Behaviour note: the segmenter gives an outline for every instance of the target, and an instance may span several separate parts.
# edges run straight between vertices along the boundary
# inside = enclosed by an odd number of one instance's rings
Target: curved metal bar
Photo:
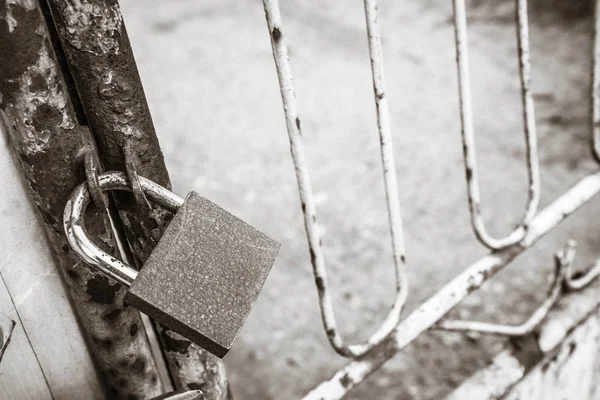
[[[90,190],[85,182],[76,188],[66,204],[63,219],[63,225],[69,243],[73,250],[88,264],[95,267],[126,287],[130,287],[138,272],[126,264],[104,252],[89,239],[84,223],[85,211],[91,199]],[[141,187],[146,195],[156,203],[174,213],[178,210],[183,203],[182,199],[163,187],[145,178],[139,177]],[[100,188],[104,191],[111,190],[124,190],[131,191],[130,182],[126,174],[119,172],[111,172],[100,175],[98,179]]]
[[[323,324],[332,347],[340,355],[352,358],[360,357],[370,351],[392,333],[400,321],[400,316],[408,294],[408,281],[405,269],[404,240],[402,233],[402,222],[397,190],[397,183],[387,102],[381,53],[381,40],[379,34],[376,0],[364,0],[367,29],[377,115],[377,120],[381,149],[381,154],[391,234],[396,283],[396,293],[393,305],[384,322],[366,342],[361,344],[346,344],[338,332],[327,280],[327,275],[324,257],[321,247],[321,240],[316,220],[316,208],[305,156],[292,76],[285,37],[283,32],[278,0],[263,0],[267,23],[269,29],[274,59],[280,87],[292,157],[296,174],[313,270],[317,287]]]
[[[544,301],[532,314],[526,321],[518,325],[514,325],[498,324],[474,321],[456,320],[442,320],[429,329],[451,331],[465,331],[506,336],[525,336],[532,332],[545,318],[551,309],[560,297],[564,285],[566,281],[567,272],[572,262],[572,256],[570,252],[571,246],[571,240],[567,245],[566,249],[559,251],[555,256],[555,269],[554,280],[548,295]]]
[[[574,260],[576,253],[576,242],[570,239],[569,244],[567,261],[564,285],[565,289],[572,291],[576,291],[585,287],[593,281],[600,273],[600,257],[594,264],[588,268],[586,272],[577,273],[575,278],[572,269]]]
[[[468,51],[465,0],[454,0],[454,18],[459,90],[460,111],[462,128],[463,152],[466,175],[471,222],[476,236],[481,243],[493,250],[500,250],[516,243],[523,239],[530,223],[535,215],[539,204],[540,190],[539,168],[533,98],[531,92],[530,64],[529,55],[529,39],[527,15],[527,0],[516,0],[517,8],[517,31],[522,103],[529,185],[527,206],[522,222],[512,233],[500,239],[494,238],[488,234],[481,214],[479,181],[476,158],[473,122]]]

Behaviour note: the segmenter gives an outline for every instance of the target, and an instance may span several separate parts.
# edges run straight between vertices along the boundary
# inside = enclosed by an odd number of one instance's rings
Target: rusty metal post
[[[171,186],[120,10],[118,0],[81,0],[75,1],[47,0],[80,98],[90,127],[98,144],[100,157],[107,170],[131,171],[133,167],[137,173],[166,187]],[[202,389],[207,399],[224,399],[228,392],[224,366],[222,362],[193,343],[163,327],[157,326],[176,389]],[[124,231],[138,266],[145,261],[161,236],[172,216],[162,209],[138,206],[130,194],[122,193],[116,199]]]
[[[111,398],[142,399],[159,394],[162,390],[147,338],[140,329],[141,321],[138,312],[123,305],[124,289],[100,274],[91,271],[71,252],[62,228],[62,216],[65,204],[73,189],[84,180],[81,168],[75,161],[76,154],[82,144],[82,134],[61,70],[53,49],[50,36],[38,2],[34,0],[5,0],[0,3],[0,113],[7,127],[12,145],[16,151],[32,199],[43,221],[51,247],[70,287],[70,292],[82,326],[89,339],[89,345],[106,385],[107,395]],[[86,217],[88,231],[105,250],[113,255],[116,251],[113,235],[102,210],[92,209]]]

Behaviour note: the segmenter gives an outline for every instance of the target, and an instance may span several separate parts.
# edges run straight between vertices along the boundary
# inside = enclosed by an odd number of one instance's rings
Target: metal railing
[[[570,215],[600,192],[600,173],[594,173],[582,179],[560,197],[541,211],[537,212],[540,195],[539,166],[533,98],[531,92],[527,0],[516,0],[517,41],[529,186],[526,210],[522,221],[514,231],[502,238],[492,238],[487,231],[481,215],[479,184],[475,149],[469,69],[466,8],[464,0],[453,0],[455,36],[464,163],[471,222],[475,235],[491,252],[474,263],[401,321],[400,315],[408,293],[401,214],[397,191],[397,183],[382,58],[382,48],[379,29],[377,0],[364,0],[364,4],[379,137],[396,279],[396,293],[391,310],[384,322],[364,344],[348,344],[341,338],[336,325],[316,217],[316,210],[302,140],[301,126],[286,41],[278,0],[263,0],[280,88],[293,162],[295,168],[308,242],[324,328],[333,350],[352,360],[330,379],[320,384],[305,396],[305,400],[327,400],[340,399],[421,334],[431,329],[466,331],[513,336],[523,336],[533,331],[546,316],[564,291],[582,289],[600,273],[600,259],[582,276],[573,278],[572,266],[575,255],[575,243],[571,240],[555,257],[556,264],[555,279],[548,296],[534,313],[522,325],[514,326],[468,321],[445,320],[444,316],[470,294]],[[596,2],[591,95],[592,153],[600,162],[600,111],[598,95],[600,88],[600,45],[597,38],[600,27],[600,10]]]

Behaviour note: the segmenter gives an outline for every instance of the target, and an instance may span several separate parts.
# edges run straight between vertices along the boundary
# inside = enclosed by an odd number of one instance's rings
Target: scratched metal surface
[[[138,173],[166,187],[170,187],[168,175],[141,84],[117,0],[106,1],[87,0],[74,3],[55,1],[48,2],[61,44],[88,123],[98,144],[100,158],[106,170],[129,170],[128,165],[136,169]],[[226,396],[227,384],[223,364],[186,339],[162,326],[156,325],[175,387],[179,389],[202,389],[207,399],[220,399]],[[115,197],[119,211],[120,221],[136,265],[141,266],[159,239],[171,215],[159,207],[139,207],[129,193],[116,193]]]
[[[246,398],[291,399],[301,396],[345,363],[329,347],[321,325],[281,106],[262,6],[257,2],[226,1],[174,2],[123,0],[122,9],[175,191],[182,195],[192,188],[282,242],[282,251],[240,337],[225,359],[235,395]],[[324,243],[341,330],[352,339],[364,339],[387,312],[394,288],[374,118],[363,12],[360,3],[295,1],[282,2],[307,150],[324,231]],[[470,230],[462,164],[450,2],[381,2],[381,10],[385,60],[401,200],[406,222],[408,268],[412,285],[408,311],[485,253]],[[486,224],[499,237],[519,220],[526,194],[512,1],[492,7],[469,9],[474,108],[483,196]],[[542,208],[582,176],[598,169],[589,155],[587,121],[590,19],[567,11],[568,19],[542,11],[532,3],[531,47],[542,174]],[[466,339],[459,334],[435,333],[424,335],[351,394],[349,399],[378,398],[435,399],[449,392],[502,348],[502,341],[491,338]],[[518,324],[543,298],[552,270],[552,255],[569,236],[579,241],[578,260],[583,266],[600,244],[587,217],[600,211],[596,200],[470,298],[454,316]]]

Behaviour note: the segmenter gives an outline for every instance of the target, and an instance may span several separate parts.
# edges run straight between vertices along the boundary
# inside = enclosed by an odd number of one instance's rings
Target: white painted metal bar
[[[384,340],[393,330],[400,320],[400,316],[408,294],[408,283],[405,268],[404,240],[400,207],[397,190],[397,183],[387,100],[385,89],[382,55],[376,0],[364,0],[367,27],[369,50],[373,80],[379,138],[393,253],[393,258],[396,280],[396,293],[392,307],[384,322],[366,342],[361,344],[346,344],[338,331],[328,284],[326,268],[316,216],[316,206],[310,180],[302,138],[301,126],[286,42],[281,19],[278,0],[263,0],[280,87],[291,151],[297,179],[312,265],[318,292],[323,324],[331,346],[341,355],[350,358],[363,356]]]
[[[471,222],[476,236],[481,243],[493,250],[498,250],[514,244],[521,240],[524,236],[532,219],[536,214],[540,195],[540,182],[534,109],[534,104],[531,92],[528,21],[527,16],[527,0],[516,0],[517,14],[517,30],[519,66],[521,85],[521,97],[523,110],[524,132],[525,137],[529,186],[528,191],[528,200],[524,217],[520,225],[508,235],[499,239],[491,237],[486,229],[481,212],[481,199],[479,187],[479,180],[476,157],[469,65],[466,9],[464,0],[453,0],[454,8],[454,20],[459,90],[459,100],[462,128],[463,152],[466,175]]]

